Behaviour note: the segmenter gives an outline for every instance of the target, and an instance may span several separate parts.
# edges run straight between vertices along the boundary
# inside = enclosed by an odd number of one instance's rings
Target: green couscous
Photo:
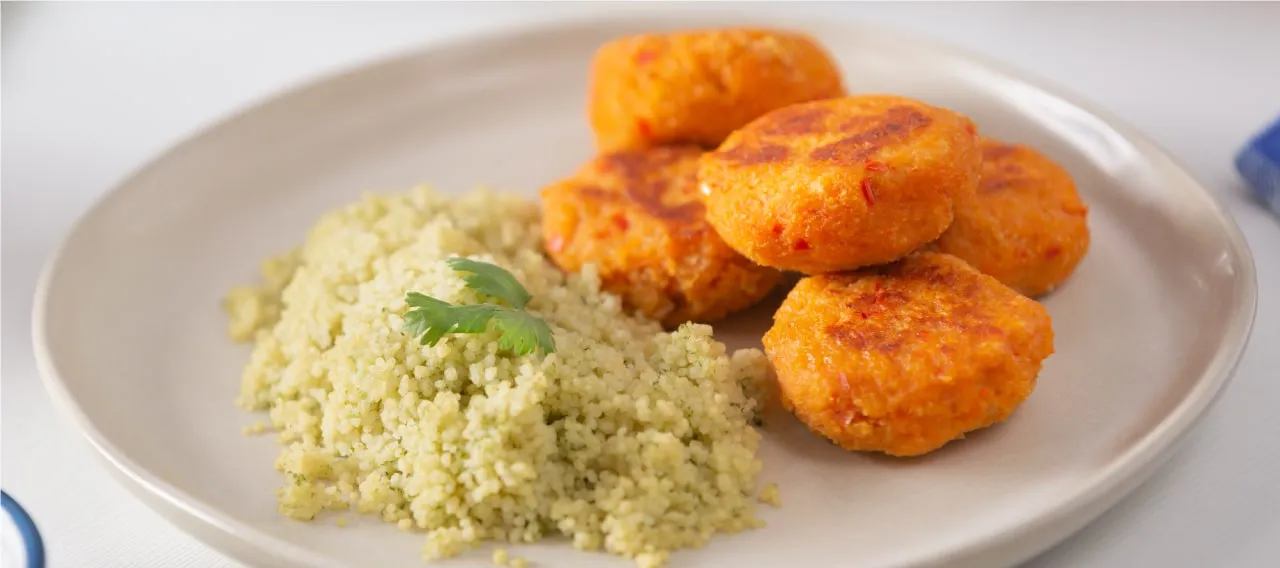
[[[761,526],[755,515],[759,435],[752,425],[758,404],[752,397],[768,370],[763,353],[753,349],[728,353],[705,325],[688,324],[666,333],[656,323],[626,315],[616,297],[603,292],[592,267],[568,276],[546,261],[539,248],[539,210],[536,201],[482,190],[451,198],[421,188],[402,194],[368,197],[321,217],[300,248],[264,263],[264,285],[238,288],[226,297],[230,336],[254,343],[238,403],[248,410],[267,412],[284,448],[276,464],[286,482],[277,494],[281,513],[307,521],[326,511],[359,511],[426,534],[426,559],[454,556],[484,540],[527,542],[562,533],[581,550],[603,550],[635,559],[639,566],[661,566],[673,550],[704,545],[713,535]],[[514,356],[498,350],[496,332],[449,336],[429,347],[403,332],[406,292],[416,291],[457,305],[482,301],[444,261],[453,256],[499,265],[515,275],[533,297],[526,309],[546,321],[554,331],[555,353]]]

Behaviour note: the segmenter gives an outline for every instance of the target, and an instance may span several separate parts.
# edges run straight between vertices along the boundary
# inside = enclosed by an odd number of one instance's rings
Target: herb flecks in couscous
[[[538,204],[516,197],[480,191],[451,199],[421,188],[403,195],[370,196],[321,218],[300,249],[279,262],[292,265],[292,275],[256,291],[242,288],[228,299],[234,337],[254,339],[254,350],[244,373],[239,404],[250,410],[267,411],[285,449],[276,463],[287,483],[277,492],[282,513],[307,521],[325,510],[355,510],[427,532],[426,558],[453,556],[485,539],[524,543],[555,533],[567,534],[578,549],[602,549],[635,559],[642,566],[662,565],[672,549],[701,546],[715,534],[756,527],[754,486],[761,464],[757,458],[756,403],[743,393],[765,379],[766,361],[758,349],[728,353],[705,325],[685,325],[667,334],[655,323],[625,315],[616,297],[602,292],[593,267],[567,276],[546,261],[539,250]],[[531,296],[523,310],[547,322],[554,335],[556,352],[513,355],[499,348],[500,331],[491,326],[478,333],[447,335],[431,346],[404,332],[407,292],[414,291],[456,305],[482,304],[485,298],[445,262],[454,256],[499,265],[518,279]]]

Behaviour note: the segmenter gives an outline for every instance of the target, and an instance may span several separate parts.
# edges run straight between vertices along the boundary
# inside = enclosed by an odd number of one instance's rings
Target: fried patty
[[[834,61],[816,41],[805,34],[782,30],[731,28],[637,35],[612,40],[598,49],[590,66],[588,113],[599,152],[687,143],[714,149],[731,132],[768,111],[794,103],[845,95],[842,79]]]
[[[729,245],[759,264],[811,274],[845,271],[894,261],[937,239],[952,222],[955,201],[968,198],[978,185],[981,158],[975,124],[966,116],[905,97],[888,95],[862,95],[793,105],[768,113],[735,132],[714,152],[703,155],[698,173],[707,204],[709,221]]]
[[[578,271],[586,264],[596,265],[605,290],[618,294],[627,306],[672,328],[686,321],[711,322],[758,302],[781,280],[781,272],[756,265],[726,245],[706,221],[695,176],[701,149],[694,146],[677,146],[603,154],[581,166],[575,174],[542,190],[544,246],[554,262],[566,271]]]
[[[881,452],[899,457],[926,454],[971,431],[1005,421],[1033,391],[1043,361],[1054,351],[1050,316],[1040,304],[1023,296],[953,256],[920,251],[897,263],[856,272],[807,277],[788,294],[763,342],[776,373],[781,401],[812,430],[848,450]]]
[[[933,246],[936,250],[957,256],[1010,287],[1030,297],[1037,297],[1054,289],[1071,275],[1088,250],[1090,243],[1090,233],[1087,222],[1088,208],[1077,192],[1075,183],[1067,171],[1048,157],[1028,146],[1007,144],[998,140],[984,138],[981,142],[983,161],[981,178],[974,198],[959,203],[953,224]]]

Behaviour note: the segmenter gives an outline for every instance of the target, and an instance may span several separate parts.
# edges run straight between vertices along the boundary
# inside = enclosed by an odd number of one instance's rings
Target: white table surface
[[[3,347],[2,359],[3,487],[27,507],[43,530],[52,567],[221,567],[238,565],[180,532],[132,498],[106,474],[76,433],[53,411],[33,366],[29,316],[38,270],[75,218],[109,187],[177,141],[246,104],[323,74],[442,39],[524,21],[609,12],[609,4],[183,4],[3,5],[2,233]],[[1037,567],[1258,567],[1279,565],[1280,553],[1280,219],[1251,203],[1229,163],[1234,151],[1254,132],[1280,114],[1279,3],[1223,5],[1086,4],[792,5],[794,11],[836,13],[934,36],[1032,70],[1097,101],[1155,139],[1223,198],[1241,225],[1257,260],[1261,298],[1252,342],[1227,393],[1171,460],[1153,479],[1090,527],[1030,564]]]

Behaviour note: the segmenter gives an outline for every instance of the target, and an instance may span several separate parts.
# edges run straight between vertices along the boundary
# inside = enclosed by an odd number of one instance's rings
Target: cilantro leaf
[[[419,337],[424,335],[430,326],[428,322],[429,321],[425,311],[416,309],[412,309],[405,313],[403,329],[408,334],[413,337]],[[423,344],[426,344],[426,339],[423,339]]]
[[[448,331],[452,326],[452,319],[449,313],[450,304],[416,292],[410,292],[406,297],[406,304],[415,307],[405,314],[404,330],[415,337],[421,336],[421,343],[425,345],[435,345]]]
[[[540,349],[544,354],[555,352],[555,346],[553,332],[545,321],[532,315],[527,312],[508,308],[495,312],[493,316],[496,325],[505,331],[499,340],[499,347],[513,352],[519,355],[526,355]]]
[[[462,277],[467,286],[481,293],[503,300],[513,307],[520,309],[524,308],[532,297],[523,286],[510,272],[496,265],[480,262],[464,258],[451,258],[446,261],[448,265],[456,271],[468,273]]]
[[[409,292],[406,296],[406,304],[419,308],[431,308],[449,306],[450,304],[429,296],[416,292]]]
[[[420,341],[423,345],[435,346],[446,334],[459,333],[480,333],[486,330],[488,323],[500,306],[489,304],[483,304],[464,306],[455,306],[426,296],[431,302],[405,313],[404,330],[412,336],[421,336]]]
[[[420,340],[421,344],[435,346],[445,335],[457,333],[475,334],[485,332],[491,322],[500,333],[499,348],[523,357],[540,349],[545,354],[555,351],[554,335],[547,322],[523,310],[531,298],[527,291],[510,273],[494,265],[458,258],[447,261],[454,270],[470,273],[462,278],[468,286],[484,294],[506,301],[511,307],[488,303],[457,306],[417,292],[409,292],[404,300],[410,308],[404,315],[404,331]]]
[[[452,326],[449,333],[480,333],[486,330],[489,322],[502,307],[491,304],[476,304],[478,305],[457,306],[451,307]]]

